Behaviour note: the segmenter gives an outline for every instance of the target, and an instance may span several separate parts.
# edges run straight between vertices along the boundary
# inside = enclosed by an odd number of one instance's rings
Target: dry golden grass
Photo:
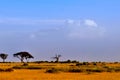
[[[56,73],[52,74],[48,73],[44,73],[43,69],[42,71],[40,70],[16,70],[13,72],[8,73],[4,72],[5,73],[0,73],[0,80],[120,80],[120,73],[96,73],[92,74],[78,73]]]
[[[92,74],[86,73],[71,73],[67,72],[53,73],[45,73],[45,69],[32,70],[28,69],[16,69],[12,72],[0,72],[0,80],[120,80],[120,72],[114,73],[116,72],[110,72],[94,73],[90,73]],[[67,67],[71,65],[76,65],[73,63],[68,64],[52,63],[41,63],[39,64],[31,63],[28,65],[33,66],[38,66],[47,67],[45,66],[49,67],[52,66],[60,68]],[[21,65],[21,63],[0,63],[0,68],[10,68],[17,65]],[[105,65],[114,66],[120,66],[119,64],[107,64]]]

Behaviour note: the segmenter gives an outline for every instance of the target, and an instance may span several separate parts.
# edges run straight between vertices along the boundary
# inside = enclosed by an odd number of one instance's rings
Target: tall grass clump
[[[1,69],[0,67],[0,72],[10,72],[14,71],[13,68]]]
[[[46,73],[57,73],[61,71],[60,69],[54,68],[50,68],[52,69],[48,69],[47,68]]]

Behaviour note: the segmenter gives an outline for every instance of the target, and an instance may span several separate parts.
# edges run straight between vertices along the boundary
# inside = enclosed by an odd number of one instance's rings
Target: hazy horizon
[[[62,56],[60,60],[66,60],[71,59],[69,60],[90,61],[120,61],[120,36],[119,38],[120,32],[120,2],[119,0],[113,1],[115,0],[18,0],[4,0],[0,1],[0,53],[5,53],[9,54],[7,61],[20,61],[16,58],[13,58],[13,54],[17,52],[23,51],[27,51],[31,53],[35,58],[36,59],[31,59],[31,61],[35,60],[54,60],[50,58],[56,55],[54,54],[61,54]],[[2,61],[1,58],[0,61]]]

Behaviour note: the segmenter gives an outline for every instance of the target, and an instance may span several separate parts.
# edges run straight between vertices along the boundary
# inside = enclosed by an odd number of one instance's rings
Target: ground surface
[[[34,70],[15,70],[14,72],[6,73],[6,72],[4,73],[0,73],[0,80],[120,80],[120,73],[98,73],[92,74],[78,73],[53,73],[55,74],[48,73],[44,73],[44,71]]]
[[[12,72],[0,72],[0,80],[120,80],[120,72],[110,72],[94,73],[90,74],[86,73],[72,73],[68,72],[52,73],[45,73],[45,69],[37,69],[39,70],[35,69],[36,70],[32,69],[34,70],[26,69],[16,69]],[[10,62],[9,64],[1,64],[0,62],[0,68],[5,68],[13,66],[14,65],[21,65],[19,64],[12,64],[11,66]],[[49,64],[51,65],[47,64],[32,64],[30,65],[43,66],[47,65],[48,67],[51,66],[57,66],[54,64]],[[59,68],[60,66],[61,65],[63,66],[61,67],[68,67],[64,65],[69,65],[69,64],[59,64]]]

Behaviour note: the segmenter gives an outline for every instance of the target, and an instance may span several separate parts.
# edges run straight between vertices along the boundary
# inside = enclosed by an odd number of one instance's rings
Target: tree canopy
[[[2,53],[0,55],[1,60],[2,58],[4,63],[6,58],[7,59],[8,54]]]
[[[25,52],[20,52],[13,54],[13,56],[18,58],[22,61],[20,62],[24,62],[24,60],[25,58],[28,63],[28,59],[33,58],[35,58],[28,52],[23,51]]]

